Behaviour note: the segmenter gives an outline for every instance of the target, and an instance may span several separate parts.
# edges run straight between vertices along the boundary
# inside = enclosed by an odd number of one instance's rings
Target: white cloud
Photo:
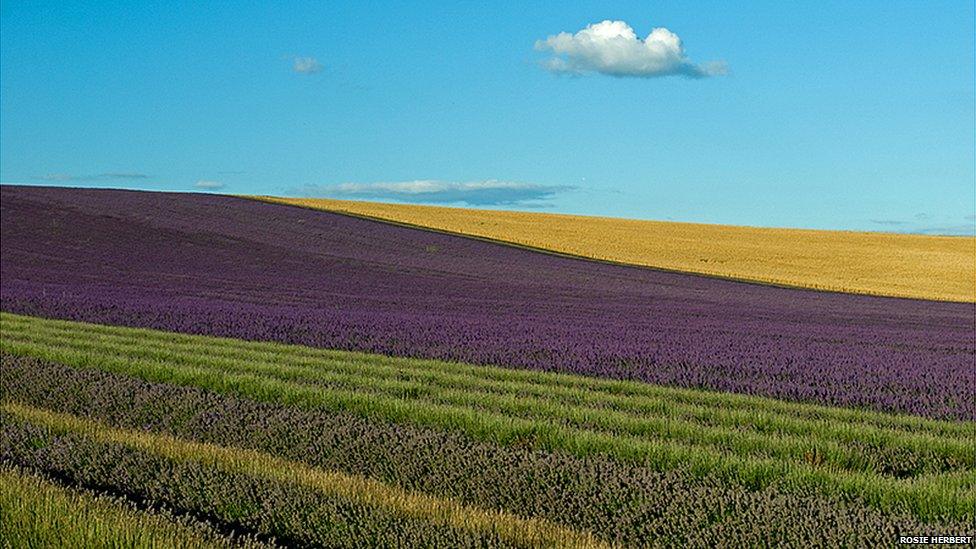
[[[296,57],[294,60],[293,70],[298,73],[305,74],[313,74],[321,72],[323,70],[323,66],[315,57]]]
[[[195,188],[206,190],[218,190],[224,188],[225,184],[221,182],[217,181],[209,180],[198,180],[194,185]]]
[[[687,58],[680,37],[664,27],[654,28],[643,41],[626,22],[605,20],[599,23],[592,24],[574,34],[563,32],[535,42],[536,50],[554,54],[542,64],[548,70],[556,73],[577,74],[598,73],[618,77],[653,77],[675,75],[697,78],[728,74],[725,62],[712,62],[699,65],[693,63]]]
[[[454,182],[431,180],[415,180],[413,181],[362,183],[344,183],[336,185],[309,185],[295,191],[296,193],[308,196],[328,196],[337,198],[386,199],[413,202],[440,203],[462,203],[470,205],[537,205],[538,201],[548,199],[563,191],[570,190],[574,187],[491,180],[468,182]]]

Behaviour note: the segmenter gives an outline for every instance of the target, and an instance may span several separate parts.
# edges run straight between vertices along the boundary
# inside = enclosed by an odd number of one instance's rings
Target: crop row
[[[767,396],[783,399],[960,420],[976,419],[976,381],[970,371],[976,348],[971,305],[845,295],[777,288],[574,260],[458,237],[299,208],[228,197],[106,191],[2,187],[2,225],[4,249],[0,272],[0,308],[9,312],[180,332],[569,373]]]
[[[2,459],[8,463],[57,475],[82,486],[110,486],[135,497],[203,515],[257,535],[271,536],[286,545],[308,545],[330,547],[395,546],[491,546],[554,545],[570,547],[597,547],[601,544],[590,536],[534,519],[524,519],[508,514],[462,506],[450,501],[407,492],[365,478],[313,468],[258,452],[221,447],[136,431],[114,429],[92,421],[15,404],[3,404],[0,416],[3,420]]]
[[[479,507],[500,509],[592,532],[604,540],[628,544],[660,538],[688,545],[803,543],[835,545],[885,543],[897,532],[965,531],[965,522],[948,519],[925,523],[899,512],[883,513],[856,502],[785,492],[775,485],[752,491],[714,477],[693,478],[676,471],[663,473],[600,456],[581,458],[565,453],[478,442],[457,433],[362,419],[348,414],[325,413],[225,396],[194,388],[147,382],[130,377],[7,355],[1,358],[5,400],[96,420],[113,428],[155,433],[227,447],[255,450],[318,468],[367,477],[412,492],[421,492]]]
[[[781,482],[795,489],[861,498],[869,504],[887,510],[909,510],[922,517],[961,516],[970,512],[974,497],[965,490],[975,477],[971,453],[972,435],[965,425],[945,423],[943,429],[916,434],[865,427],[863,439],[875,445],[857,448],[857,431],[850,432],[851,445],[832,444],[829,427],[804,436],[782,432],[768,435],[768,449],[763,448],[747,427],[737,432],[730,428],[668,417],[665,408],[658,424],[653,416],[628,415],[622,411],[567,405],[570,412],[554,419],[522,406],[510,411],[497,406],[496,396],[475,386],[455,390],[458,401],[447,403],[428,400],[422,390],[383,392],[390,380],[374,385],[368,364],[341,384],[315,383],[316,372],[329,376],[334,364],[314,362],[296,372],[286,364],[263,363],[247,353],[252,343],[236,342],[242,351],[237,360],[210,360],[208,338],[196,338],[196,350],[141,356],[137,345],[127,347],[83,331],[73,340],[47,333],[46,321],[8,322],[4,316],[2,347],[5,352],[48,359],[79,367],[97,368],[149,380],[203,388],[264,401],[298,405],[307,408],[348,412],[371,418],[457,430],[480,440],[507,445],[522,445],[583,455],[603,454],[661,470],[682,469],[696,475],[717,474],[742,485],[760,487]],[[754,420],[761,426],[767,419],[760,411]],[[503,401],[515,406],[525,394]],[[111,328],[122,335],[129,329]],[[62,333],[69,322],[57,325]],[[789,418],[780,418],[780,422],[789,426]],[[632,407],[641,409],[640,397]],[[542,406],[547,412],[558,408]],[[957,428],[955,436],[945,435]]]
[[[216,532],[205,523],[197,523],[155,512],[148,513],[139,510],[125,500],[66,488],[50,481],[39,475],[16,467],[0,466],[0,539],[5,547],[166,547],[182,549],[230,547],[258,548],[266,545],[250,539],[227,539]]]
[[[852,425],[858,426],[857,439],[863,440],[869,427],[889,431],[919,434],[923,432],[942,438],[971,434],[971,424],[933,420],[916,416],[887,414],[855,409],[819,406],[737,394],[666,387],[631,381],[604,379],[537,371],[487,367],[431,360],[405,359],[374,354],[341,351],[265,342],[213,337],[202,337],[178,333],[30,317],[0,312],[1,335],[12,341],[26,333],[33,338],[50,335],[65,338],[65,342],[81,339],[109,344],[133,342],[160,360],[169,352],[190,352],[199,360],[221,359],[288,366],[310,366],[318,368],[359,373],[367,367],[371,375],[388,377],[421,375],[426,383],[443,376],[477,382],[481,390],[494,386],[503,386],[534,395],[549,395],[562,404],[586,403],[598,407],[632,410],[642,414],[657,414],[666,409],[669,414],[711,424],[731,425],[740,428],[760,427],[762,432],[781,432],[810,435],[821,429],[844,429]],[[850,440],[839,431],[830,431],[830,437]],[[198,352],[203,343],[208,352],[203,356]],[[783,423],[786,418],[796,423]]]
[[[252,344],[221,349],[208,338],[189,338],[185,343],[173,341],[170,334],[127,333],[126,329],[81,326],[58,322],[3,316],[4,340],[9,344],[31,344],[57,348],[61,352],[111,353],[116,359],[139,365],[140,361],[195,365],[234,374],[258,374],[265,378],[329,389],[371,394],[380,399],[397,396],[436,406],[455,406],[523,419],[552,421],[569,427],[602,433],[672,441],[745,456],[800,461],[813,450],[826,466],[905,477],[973,468],[974,458],[964,425],[955,425],[956,437],[943,431],[906,433],[864,425],[823,421],[803,421],[781,414],[757,417],[756,408],[731,413],[722,406],[676,403],[668,393],[653,398],[601,394],[588,387],[567,391],[544,380],[532,383],[493,380],[485,376],[491,369],[441,364],[439,369],[401,359],[387,365],[345,359],[314,361],[284,346],[276,353],[253,353]]]

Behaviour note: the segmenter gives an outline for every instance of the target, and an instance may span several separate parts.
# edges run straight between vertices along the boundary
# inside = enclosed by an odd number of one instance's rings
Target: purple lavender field
[[[2,311],[47,317],[414,357],[422,357],[636,380],[672,386],[696,387],[947,419],[973,420],[975,385],[974,305],[849,295],[771,287],[570,259],[485,242],[316,211],[225,196],[3,186],[2,191],[2,254],[0,293]]]

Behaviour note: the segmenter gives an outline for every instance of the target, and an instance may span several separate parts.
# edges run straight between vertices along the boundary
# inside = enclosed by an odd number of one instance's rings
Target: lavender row
[[[939,524],[923,524],[908,515],[886,514],[854,501],[833,500],[814,495],[799,496],[775,485],[755,492],[715,478],[694,478],[679,472],[662,473],[602,457],[580,458],[560,453],[480,443],[455,433],[367,420],[350,415],[322,413],[228,397],[193,388],[158,384],[93,370],[80,370],[31,358],[4,355],[0,357],[0,372],[4,377],[3,398],[61,412],[92,418],[119,428],[143,430],[232,447],[253,449],[326,469],[367,476],[399,487],[449,498],[483,508],[501,509],[591,531],[604,539],[627,544],[643,544],[660,537],[683,545],[710,546],[733,541],[750,545],[780,543],[871,544],[888,542],[894,534],[935,530],[965,531],[959,524],[946,520]]]
[[[497,537],[481,536],[463,529],[434,525],[426,521],[342,501],[307,486],[212,468],[205,460],[183,460],[151,453],[119,444],[96,441],[76,433],[59,433],[0,413],[3,420],[0,462],[37,471],[85,488],[96,488],[127,498],[171,507],[178,512],[196,515],[241,535],[271,540],[286,547],[420,547],[514,547]]]
[[[1,192],[3,248],[0,258],[0,307],[9,312],[194,333],[573,373],[727,391],[944,418],[976,419],[976,386],[972,366],[976,351],[973,305],[847,295],[770,287],[564,258],[490,243],[310,210],[231,197],[4,186]]]

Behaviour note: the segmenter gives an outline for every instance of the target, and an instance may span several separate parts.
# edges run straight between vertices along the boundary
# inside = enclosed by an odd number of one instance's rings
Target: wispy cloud
[[[920,234],[954,236],[976,236],[976,224],[971,223],[967,224],[946,225],[926,227],[922,227],[915,230],[913,232]]]
[[[874,224],[889,226],[902,226],[907,224],[907,221],[884,219],[873,219],[869,221]]]
[[[54,182],[68,182],[73,181],[82,182],[105,181],[132,180],[138,180],[147,179],[151,176],[140,173],[114,172],[105,172],[105,173],[85,175],[80,175],[61,173],[54,173],[38,176],[34,176],[33,179]]]
[[[726,62],[718,61],[695,65],[686,56],[682,42],[678,35],[663,27],[654,28],[646,38],[640,39],[632,27],[623,21],[605,20],[599,23],[591,24],[574,34],[563,32],[535,42],[535,50],[554,54],[543,62],[543,67],[554,73],[582,75],[592,73],[598,73],[616,77],[640,77],[645,78],[676,75],[692,78],[700,78],[728,74]]]
[[[207,180],[198,180],[194,185],[194,187],[204,190],[216,190],[224,188],[225,184],[219,181]]]
[[[298,73],[303,74],[313,74],[321,72],[323,69],[323,65],[314,57],[295,57],[293,65],[293,70]]]
[[[436,203],[456,203],[476,206],[507,205],[540,206],[540,201],[548,200],[560,193],[574,189],[575,187],[491,180],[467,182],[452,182],[432,180],[413,180],[415,181],[360,183],[345,183],[334,185],[309,185],[295,190],[296,194],[342,198],[392,200],[407,202]]]
[[[976,236],[976,216],[968,215],[963,217],[964,223],[960,223],[953,219],[942,218],[933,220],[933,216],[927,213],[916,213],[911,221],[900,219],[870,219],[870,223],[889,227],[894,231],[901,233],[934,235],[957,236]]]

